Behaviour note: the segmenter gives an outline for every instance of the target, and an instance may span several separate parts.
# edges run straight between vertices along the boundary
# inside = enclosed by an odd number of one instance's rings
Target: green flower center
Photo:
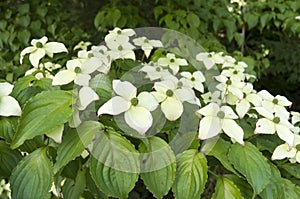
[[[103,50],[99,50],[99,53],[104,54],[104,51]]]
[[[44,45],[40,42],[37,42],[36,45],[37,48],[42,48],[43,46]]]
[[[170,62],[173,63],[175,62],[175,59],[171,58],[173,59],[170,59]]]
[[[195,81],[195,78],[193,77],[192,76],[191,81]]]
[[[238,71],[234,71],[233,74],[236,74],[234,75],[238,74]]]
[[[166,91],[166,95],[169,97],[172,97],[174,93],[173,92],[173,91],[169,89]]]
[[[272,101],[274,104],[278,104],[278,99],[274,98],[276,99],[272,99],[274,100]]]
[[[294,147],[298,150],[296,151],[300,151],[300,144],[299,144]]]
[[[137,106],[139,101],[138,98],[132,98],[131,101],[130,101],[132,106]]]
[[[89,58],[93,57],[93,53],[88,53],[88,58]]]
[[[120,31],[119,29],[117,32],[118,35],[121,35],[122,33],[121,29]]]
[[[79,67],[75,67],[74,72],[76,73],[80,73],[81,72],[81,68]]]
[[[278,117],[274,117],[273,122],[277,124],[280,122],[280,118]]]
[[[211,58],[212,56],[212,54],[208,54],[208,56],[206,57]]]
[[[156,67],[155,71],[156,70],[158,72],[162,71],[161,70],[161,68],[160,67]]]
[[[232,82],[229,78],[226,82],[227,85],[231,85],[232,83]]]
[[[148,39],[144,39],[144,43],[149,43],[149,40]]]
[[[225,112],[224,111],[220,111],[217,113],[217,117],[221,118],[219,119],[224,119],[225,117]]]
[[[179,81],[177,84],[178,87],[182,87],[183,85],[183,83]]]
[[[120,51],[124,50],[123,49],[123,48],[120,44],[118,47],[119,52]]]

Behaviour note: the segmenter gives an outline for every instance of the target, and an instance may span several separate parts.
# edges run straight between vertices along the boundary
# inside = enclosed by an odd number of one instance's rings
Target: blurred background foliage
[[[251,70],[258,76],[257,89],[265,88],[276,94],[285,95],[294,102],[293,108],[300,110],[300,63],[299,59],[300,55],[299,45],[300,41],[300,0],[294,0],[184,0],[103,0],[99,1],[87,0],[2,0],[0,4],[0,80],[12,82],[23,75],[30,66],[25,64],[20,67],[19,60],[19,54],[23,48],[29,45],[32,38],[40,38],[45,35],[51,40],[65,43],[70,52],[68,56],[72,56],[72,48],[80,41],[90,41],[96,44],[101,42],[107,31],[117,26],[121,28],[152,27],[163,27],[176,30],[185,34],[196,40],[208,51],[223,51],[243,60],[249,64]]]

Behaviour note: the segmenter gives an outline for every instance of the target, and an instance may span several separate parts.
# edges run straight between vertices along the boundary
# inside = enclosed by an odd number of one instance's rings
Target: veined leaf
[[[224,177],[220,177],[217,181],[216,188],[215,186],[215,191],[212,197],[212,199],[243,199],[242,195],[241,195],[240,191],[236,185],[231,181],[228,178]]]
[[[58,148],[57,153],[56,162],[54,165],[54,172],[57,173],[61,167],[65,166],[66,164],[80,155],[92,140],[97,132],[98,132],[102,129],[102,125],[98,122],[94,121],[85,121],[87,122],[83,122],[77,129],[77,133],[75,129],[67,131],[67,134],[63,137],[63,141],[62,143]]]
[[[239,145],[241,144],[236,143],[232,145],[229,151],[228,156],[229,161],[233,164],[236,170],[237,170],[244,175],[249,183],[250,183],[254,190],[255,195],[260,193],[266,186],[270,181],[271,174],[271,170],[269,165],[267,162],[267,160],[255,146],[249,142],[245,142],[245,146]]]
[[[72,103],[72,94],[65,91],[58,90],[54,91],[46,91],[39,94],[30,99],[25,106],[22,114],[20,118],[20,122],[17,131],[14,136],[12,143],[12,148],[16,148],[25,142],[24,141],[32,138],[38,135],[41,135],[49,132],[65,122],[67,122],[72,113],[72,110],[70,106]]]
[[[22,157],[21,153],[17,150],[12,150],[9,145],[4,142],[5,141],[0,140],[0,176],[7,177],[9,177],[13,169],[17,166],[18,162],[22,159]]]
[[[269,163],[271,170],[271,175],[270,182],[266,187],[260,194],[260,196],[264,199],[281,199],[281,197],[280,193],[284,192],[283,191],[282,182],[281,182],[282,180],[280,172],[274,164]]]
[[[15,133],[17,126],[18,122],[18,118],[16,117],[2,117],[0,121],[0,138],[3,138],[6,142],[10,143],[12,141],[14,133]]]
[[[86,185],[86,175],[85,177],[86,170],[84,169],[82,170],[80,170],[77,174],[75,181],[72,179],[67,178],[63,186],[62,191],[64,198],[77,199],[79,199]]]
[[[110,196],[119,198],[124,199],[128,197],[128,193],[133,189],[135,184],[138,179],[138,174],[140,170],[139,159],[139,154],[134,147],[126,138],[115,132],[112,131],[103,133],[98,137],[93,146],[92,154],[90,158],[90,172],[92,177],[99,189],[107,195]]]
[[[281,194],[281,199],[293,199],[300,198],[300,188],[296,186],[290,181],[286,179],[282,179],[281,184],[282,182],[282,186],[284,190]]]
[[[141,169],[141,177],[144,182],[146,186],[153,194],[158,199],[162,197],[167,194],[172,185],[175,178],[176,166],[176,159],[174,154],[169,145],[165,141],[158,137],[154,136],[149,138],[143,143],[139,146],[139,150],[142,154]]]
[[[174,183],[172,187],[175,198],[180,199],[199,199],[202,192],[203,192],[207,178],[207,169],[208,171],[207,161],[204,155],[196,150],[191,149],[182,153],[177,156],[177,166],[176,175]]]
[[[11,180],[12,198],[48,199],[51,197],[49,191],[51,187],[53,179],[53,168],[51,163],[46,154],[46,148],[39,148],[24,158],[17,166],[13,171],[10,180]]]

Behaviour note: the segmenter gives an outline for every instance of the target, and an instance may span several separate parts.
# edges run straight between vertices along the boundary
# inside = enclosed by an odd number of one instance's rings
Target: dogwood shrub
[[[246,63],[221,52],[204,52],[200,45],[184,35],[177,32],[164,29],[125,29],[115,28],[106,35],[103,43],[93,46],[88,42],[82,42],[72,50],[77,53],[71,60],[61,60],[60,64],[52,62],[51,58],[57,54],[69,53],[64,44],[57,42],[47,42],[47,36],[31,41],[32,46],[25,48],[21,53],[20,63],[29,61],[33,66],[24,77],[18,79],[14,84],[0,83],[0,158],[0,174],[3,178],[0,191],[13,198],[134,198],[136,181],[142,182],[155,198],[162,198],[167,194],[176,198],[256,198],[298,198],[300,194],[298,186],[300,155],[298,146],[300,142],[299,131],[300,113],[288,110],[292,103],[286,97],[272,94],[265,90],[255,91],[253,84],[256,78],[247,67]],[[213,192],[206,191],[213,186]]]

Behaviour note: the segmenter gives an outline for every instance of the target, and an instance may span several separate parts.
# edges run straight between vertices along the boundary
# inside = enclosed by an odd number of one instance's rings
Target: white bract
[[[215,76],[215,79],[219,82],[221,83],[216,86],[217,89],[224,93],[224,95],[228,95],[229,91],[231,93],[239,99],[243,99],[243,92],[242,90],[246,83],[236,79],[230,79],[227,77],[223,75],[218,75],[220,76]]]
[[[147,58],[148,58],[151,52],[154,47],[163,47],[163,45],[161,41],[157,40],[150,40],[145,37],[141,37],[133,39],[134,44],[137,46],[141,46],[141,47],[145,54]]]
[[[256,124],[256,128],[254,132],[256,134],[273,134],[276,132],[280,139],[281,139],[287,143],[291,146],[293,145],[294,139],[294,135],[292,131],[291,130],[294,126],[286,119],[284,115],[281,115],[277,113],[273,113],[268,111],[268,110],[263,107],[254,107],[254,108],[258,113],[264,117],[264,118],[259,119]]]
[[[286,109],[285,107],[287,106],[291,106],[293,104],[287,98],[283,96],[277,95],[275,97],[265,90],[263,90],[257,93],[263,99],[262,104],[262,106],[270,112],[277,113],[283,116],[287,119],[289,118],[289,113]]]
[[[150,63],[150,64],[145,65],[139,70],[146,73],[146,78],[149,78],[151,81],[159,79],[162,79],[163,77],[170,76],[171,74],[168,70],[154,63]]]
[[[300,163],[300,151],[297,150],[297,145],[299,145],[300,143],[300,135],[296,134],[295,134],[293,146],[291,148],[287,143],[283,144],[282,144],[276,147],[271,158],[273,160],[279,160],[287,158],[291,159],[290,160],[290,162],[294,163],[296,162]]]
[[[243,129],[234,121],[234,119],[238,119],[238,117],[229,106],[223,106],[219,107],[216,103],[211,103],[197,111],[197,113],[203,116],[205,116],[200,120],[199,129],[199,133],[198,138],[202,140],[208,139],[216,136],[221,133],[222,129],[223,130],[225,134],[226,134],[234,140],[243,145],[244,145],[243,137],[244,133]]]
[[[10,96],[8,95],[10,95],[12,91],[14,86],[9,83],[5,82],[4,83],[0,83],[0,115],[3,116],[20,116],[22,112],[19,104],[17,100]]]
[[[211,69],[215,64],[220,64],[224,62],[224,56],[223,58],[222,53],[218,53],[212,52],[208,53],[206,52],[202,52],[196,55],[196,59],[203,62],[207,70]]]
[[[202,72],[200,71],[196,71],[192,74],[189,72],[181,72],[180,75],[185,78],[183,78],[179,80],[184,82],[184,83],[189,85],[189,87],[194,88],[202,93],[204,92],[204,89],[203,82],[205,82],[205,78]]]
[[[261,98],[259,95],[257,95],[253,89],[253,85],[249,83],[247,83],[245,87],[242,90],[244,94],[244,98],[240,100],[237,101],[236,106],[236,110],[240,118],[242,119],[245,115],[250,109],[252,104],[255,106],[261,106],[262,99]]]
[[[108,32],[110,33],[105,36],[105,42],[108,43],[116,43],[120,44],[124,42],[128,42],[130,37],[136,34],[134,30],[132,29],[121,29],[116,27],[112,30]]]
[[[150,93],[146,92],[142,92],[137,96],[137,88],[129,82],[125,81],[123,82],[119,80],[113,80],[113,90],[117,95],[112,98],[100,107],[98,111],[98,115],[107,114],[114,115],[118,115],[124,112],[125,121],[130,127],[136,130],[139,134],[144,135],[148,129],[152,126],[153,119],[150,112],[156,109],[158,105],[157,101]]]
[[[299,122],[300,122],[300,113],[298,112],[291,111],[293,112],[291,112],[292,118],[292,124],[294,124],[294,125]]]
[[[22,64],[24,56],[29,53],[30,54],[29,57],[30,63],[36,68],[38,67],[40,59],[47,55],[52,58],[54,53],[68,52],[68,51],[64,45],[64,44],[57,42],[48,42],[47,44],[48,38],[45,36],[40,39],[34,39],[30,42],[32,46],[26,48],[21,52],[20,59],[20,63]]]
[[[158,102],[161,102],[161,109],[167,119],[171,121],[175,121],[176,120],[182,115],[183,111],[183,104],[181,104],[185,101],[193,101],[195,97],[195,96],[191,89],[183,88],[178,88],[177,82],[174,81],[170,79],[169,79],[159,82],[155,82],[154,87],[156,91],[151,93],[154,95]]]
[[[159,65],[165,67],[169,67],[174,75],[178,73],[180,66],[187,66],[188,64],[188,62],[184,59],[180,58],[176,58],[175,54],[169,53],[168,52],[165,58],[159,58],[157,62],[158,64]]]

